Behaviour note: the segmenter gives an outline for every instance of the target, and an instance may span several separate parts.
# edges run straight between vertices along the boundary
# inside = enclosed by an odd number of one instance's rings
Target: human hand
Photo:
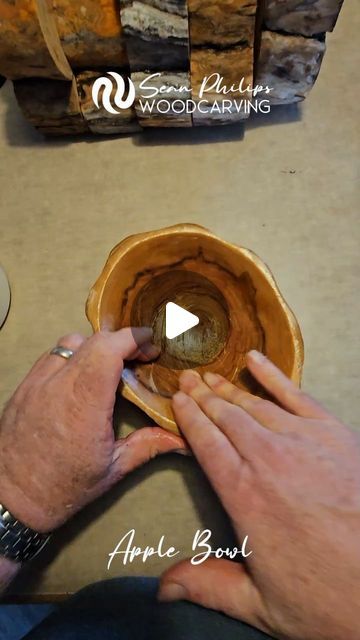
[[[48,532],[58,527],[85,505],[101,495],[133,469],[158,454],[184,448],[182,439],[157,427],[148,427],[134,432],[125,439],[115,440],[112,421],[116,392],[122,372],[124,359],[151,359],[159,353],[151,343],[152,330],[145,328],[126,329],[115,332],[98,332],[88,339],[76,334],[68,335],[57,343],[76,352],[69,361],[47,352],[40,358],[20,385],[7,405],[0,421],[0,500],[13,515],[26,525],[39,532]]]
[[[242,620],[280,639],[303,640],[356,640],[360,639],[359,620],[360,549],[360,436],[346,427],[310,397],[302,392],[263,355],[253,351],[248,354],[247,365],[253,375],[282,406],[254,396],[238,389],[223,378],[206,373],[203,380],[195,372],[184,372],[181,379],[181,391],[174,396],[173,407],[177,422],[228,513],[239,540],[249,535],[248,547],[254,552],[242,563],[212,559],[201,565],[195,566],[186,561],[172,567],[162,576],[159,597],[162,601],[186,599]]]

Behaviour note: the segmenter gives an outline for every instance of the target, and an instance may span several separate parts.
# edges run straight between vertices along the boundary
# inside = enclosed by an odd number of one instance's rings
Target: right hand
[[[186,561],[172,567],[162,576],[159,597],[162,601],[185,599],[222,612],[256,627],[279,639],[294,640],[360,640],[360,436],[342,424],[309,396],[302,392],[262,354],[251,351],[247,358],[247,365],[252,374],[282,406],[246,393],[219,376],[205,373],[204,382],[196,372],[183,372],[180,392],[174,396],[173,406],[177,422],[228,513],[240,542],[249,535],[248,547],[254,552],[242,563],[212,559],[199,566]]]

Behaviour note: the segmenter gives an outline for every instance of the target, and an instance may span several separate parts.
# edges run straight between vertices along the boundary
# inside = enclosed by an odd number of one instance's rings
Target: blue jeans
[[[59,607],[26,636],[26,640],[265,640],[269,640],[269,636],[247,625],[219,613],[188,602],[158,603],[156,599],[158,580],[151,578],[118,578],[88,586],[80,591]]]

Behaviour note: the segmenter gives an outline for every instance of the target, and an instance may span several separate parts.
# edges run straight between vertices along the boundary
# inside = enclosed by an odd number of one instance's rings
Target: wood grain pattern
[[[344,0],[264,0],[264,22],[267,29],[275,31],[283,31],[289,33],[310,36],[333,30]]]
[[[229,88],[234,83],[238,85],[242,77],[247,85],[253,83],[253,65],[255,30],[255,23],[257,4],[256,0],[189,0],[189,16],[191,51],[191,80],[194,100],[199,102],[199,89],[204,77],[217,73],[222,76],[224,84]],[[197,110],[192,117],[194,125],[227,123],[245,119],[248,115],[245,110],[221,113],[216,112],[205,114]],[[231,92],[226,95],[226,99],[250,99],[251,95],[247,94],[242,96],[235,92]],[[224,96],[211,94],[204,97],[212,104],[216,101],[221,101]]]
[[[189,11],[191,46],[207,46],[214,45],[223,48],[236,45],[239,45],[252,47],[254,35],[254,21],[257,5],[256,1],[242,0],[189,0]]]
[[[111,69],[122,68],[128,65],[126,49],[120,19],[119,6],[117,0],[81,0],[81,2],[69,2],[69,0],[52,0],[52,4],[57,26],[64,51],[73,69],[95,69],[103,67]]]
[[[163,72],[154,78],[150,78],[150,74],[136,72],[132,74],[131,78],[135,85],[137,99],[136,97],[135,107],[138,119],[142,127],[192,127],[192,121],[191,115],[186,113],[184,107],[184,102],[191,96],[190,77],[187,72]],[[147,86],[159,90],[166,87],[166,93],[159,93],[155,98],[146,98],[149,94],[145,91],[140,89],[140,84],[147,79]],[[145,109],[145,104],[151,105],[151,111]],[[139,97],[143,94],[145,97]]]
[[[67,135],[76,135],[86,133],[88,129],[81,112],[76,81],[68,82],[40,79],[25,79],[14,82],[14,89],[19,105],[28,121],[42,133],[46,135],[60,136]]]
[[[120,0],[121,14],[121,22],[124,30],[131,71],[174,71],[187,70],[189,63],[188,49],[189,45],[189,34],[187,8],[186,0],[175,0],[171,1],[163,0]]]
[[[250,100],[252,96],[250,90],[242,94],[236,91],[230,91],[225,95],[214,91],[206,92],[203,97],[209,103],[202,105],[199,96],[200,88],[205,77],[209,77],[213,74],[219,74],[223,80],[223,84],[228,88],[233,84],[237,86],[243,77],[246,86],[253,84],[253,48],[237,46],[227,50],[217,50],[206,48],[193,49],[191,55],[191,74],[192,98],[198,104],[198,109],[193,115],[193,125],[206,125],[229,124],[249,118],[244,107],[238,112],[233,106],[231,112],[222,110],[210,112],[212,105],[218,104],[224,106],[227,99],[240,104],[242,100]]]
[[[113,91],[110,100],[111,106],[119,112],[116,114],[109,113],[100,102],[99,110],[95,105],[92,96],[92,87],[96,79],[100,77],[101,73],[92,71],[90,72],[84,72],[77,74],[76,78],[79,90],[81,111],[84,118],[90,131],[95,134],[107,135],[138,132],[141,129],[138,123],[134,107],[118,110],[113,100],[115,89],[115,85],[113,85]]]
[[[241,388],[260,391],[245,369],[245,353],[253,347],[264,351],[295,383],[300,381],[303,359],[303,346],[300,330],[295,318],[283,299],[269,270],[256,255],[249,251],[221,240],[202,227],[189,224],[181,224],[173,227],[136,235],[125,239],[113,249],[100,276],[90,292],[86,312],[94,330],[104,329],[115,330],[125,326],[146,324],[153,327],[155,341],[161,348],[159,359],[152,363],[135,363],[126,366],[123,373],[121,391],[124,396],[142,409],[161,426],[173,431],[177,430],[171,408],[171,396],[178,387],[178,379],[182,370],[191,366],[200,372],[211,371],[224,375]],[[165,337],[164,309],[168,301],[176,302],[200,317],[200,324],[171,341]]]
[[[30,77],[44,77],[56,79],[71,80],[72,72],[61,45],[54,18],[47,0],[0,0],[0,73],[11,79],[16,79]]]
[[[294,103],[303,100],[310,91],[316,80],[326,48],[324,39],[308,38],[301,36],[289,36],[268,31],[264,31],[262,35],[256,80],[257,84],[271,87],[272,91],[266,97],[272,105]]]

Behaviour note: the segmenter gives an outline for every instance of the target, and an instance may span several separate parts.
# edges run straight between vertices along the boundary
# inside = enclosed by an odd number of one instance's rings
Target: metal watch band
[[[41,534],[24,525],[15,518],[11,514],[4,506],[0,504],[0,555],[4,556],[16,562],[22,563],[31,559],[38,554],[48,541],[51,535],[46,534]]]

